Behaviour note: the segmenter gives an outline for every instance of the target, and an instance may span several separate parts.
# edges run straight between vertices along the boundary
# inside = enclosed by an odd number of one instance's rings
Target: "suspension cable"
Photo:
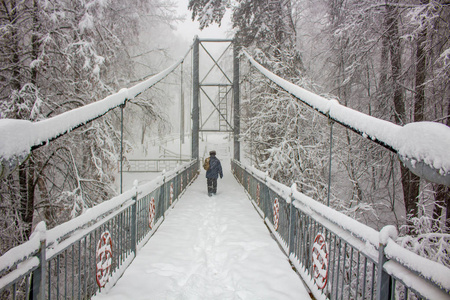
[[[5,170],[14,168],[28,157],[31,151],[35,150],[60,137],[101,117],[117,107],[125,105],[127,101],[131,100],[155,85],[165,78],[175,70],[185,60],[192,48],[192,45],[183,57],[166,69],[139,83],[129,88],[125,88],[114,94],[110,95],[103,99],[63,113],[48,119],[42,120],[37,122],[33,122],[26,120],[6,119],[0,120],[0,162],[1,166],[0,170],[0,174],[5,174]]]
[[[253,66],[270,80],[300,101],[325,116],[360,135],[380,145],[397,154],[401,161],[415,174],[432,182],[450,186],[450,159],[447,154],[450,148],[450,127],[440,123],[426,122],[411,123],[404,126],[397,125],[391,122],[373,117],[342,105],[336,100],[330,100],[306,90],[276,75],[254,60],[244,49],[243,52]]]

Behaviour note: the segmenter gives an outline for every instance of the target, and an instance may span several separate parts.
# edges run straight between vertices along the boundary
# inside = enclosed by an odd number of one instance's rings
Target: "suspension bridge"
[[[42,121],[0,120],[0,158],[3,176],[15,171],[16,167],[34,150],[116,109],[120,109],[122,116],[126,103],[154,86],[183,65],[191,53],[192,71],[192,92],[190,129],[191,159],[186,161],[180,156],[177,166],[145,184],[122,191],[123,149],[119,161],[121,194],[94,207],[80,216],[49,230],[43,222],[39,223],[28,241],[0,256],[0,296],[4,299],[309,299],[450,299],[450,270],[442,265],[417,255],[396,243],[397,229],[389,225],[377,231],[299,192],[296,186],[285,186],[241,160],[240,119],[240,60],[246,60],[270,81],[325,117],[384,147],[396,155],[417,175],[430,181],[450,186],[450,166],[445,147],[449,132],[438,124],[409,124],[401,126],[363,114],[305,90],[277,76],[254,60],[247,52],[239,50],[232,40],[196,39],[185,56],[167,69],[132,87],[123,89],[107,98]],[[201,150],[215,148],[225,170],[224,180],[219,182],[219,191],[215,197],[207,198],[204,171],[200,169]],[[223,53],[216,57],[207,50],[210,43],[226,44]],[[200,51],[214,63],[201,77]],[[207,142],[200,138],[203,133],[221,134],[221,140]],[[184,131],[184,114],[181,123],[180,147]],[[184,95],[181,87],[180,106],[184,108]],[[223,61],[232,68],[232,76],[223,65]],[[214,68],[220,75],[212,76]],[[428,143],[420,143],[426,137]]]

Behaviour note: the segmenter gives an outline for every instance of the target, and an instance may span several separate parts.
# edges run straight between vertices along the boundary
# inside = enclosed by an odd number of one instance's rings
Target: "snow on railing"
[[[150,138],[147,143],[152,145],[152,146],[165,144],[179,139],[180,137],[180,133],[173,133],[171,134],[160,137],[160,136],[154,138]],[[189,132],[185,133],[183,134],[188,137],[192,134]]]
[[[71,131],[104,115],[113,109],[125,104],[128,101],[133,99],[165,78],[179,66],[183,62],[190,50],[185,55],[185,56],[166,69],[155,75],[129,88],[123,88],[118,92],[98,101],[63,113],[54,117],[36,122],[32,122],[27,120],[5,119],[0,119],[0,176],[4,173],[8,173],[24,160],[32,150],[45,144]]]
[[[413,173],[430,181],[450,186],[450,156],[448,155],[450,147],[450,127],[440,123],[432,122],[417,122],[400,126],[390,122],[370,116],[339,104],[338,100],[329,100],[289,82],[269,71],[253,59],[247,52],[243,51],[253,66],[269,79],[290,94],[312,108],[340,124],[398,154],[399,157]]]
[[[243,185],[256,209],[264,220],[295,267],[312,292],[316,299],[373,299],[376,294],[377,299],[404,299],[408,293],[428,299],[448,299],[450,290],[450,269],[438,263],[422,257],[402,247],[395,242],[397,231],[394,226],[386,226],[379,232],[298,192],[295,184],[290,188],[270,178],[267,174],[232,160],[232,171],[237,180]]]
[[[0,257],[0,299],[33,299],[68,298],[89,299],[92,295],[111,288],[117,281],[134,258],[138,250],[147,242],[163,221],[167,211],[174,206],[187,187],[197,177],[199,165],[196,159],[156,178],[150,182],[141,186],[135,185],[131,190],[89,209],[82,215],[47,231],[44,221],[38,224],[29,241],[10,250]]]
[[[186,158],[182,159],[178,158],[173,159],[169,159],[165,158],[166,159],[128,159],[128,163],[126,167],[122,172],[138,173],[155,172],[161,172],[165,170],[171,170],[175,168],[178,164],[191,160]]]

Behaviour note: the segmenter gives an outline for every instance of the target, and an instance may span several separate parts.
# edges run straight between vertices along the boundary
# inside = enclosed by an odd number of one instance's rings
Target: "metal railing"
[[[146,143],[150,146],[155,146],[164,145],[170,142],[172,142],[180,139],[180,133],[172,133],[172,134],[161,137],[152,138]],[[187,137],[190,137],[192,133],[188,132],[184,132],[186,133],[182,133]]]
[[[132,189],[108,201],[102,203],[86,211],[83,215],[49,230],[45,229],[45,225],[42,221],[36,228],[29,241],[12,249],[0,257],[0,299],[89,299],[95,294],[104,290],[109,290],[117,281],[135,257],[138,250],[147,242],[163,221],[166,213],[175,203],[186,188],[197,177],[199,166],[198,160],[194,160],[170,172],[166,173],[149,183]]]
[[[246,190],[253,204],[316,299],[450,299],[450,269],[440,264],[419,256],[395,243],[397,232],[394,226],[386,226],[379,232],[298,192],[295,186],[289,187],[275,181],[262,172],[233,160],[231,166],[233,174]]]
[[[127,165],[123,168],[123,172],[139,173],[146,172],[161,172],[165,170],[171,170],[177,167],[180,163],[184,163],[190,161],[190,159],[127,159]]]

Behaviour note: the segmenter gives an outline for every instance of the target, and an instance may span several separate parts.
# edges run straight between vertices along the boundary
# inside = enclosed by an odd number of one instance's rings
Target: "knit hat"
[[[216,155],[216,151],[214,150],[213,150],[208,153],[211,155]]]

